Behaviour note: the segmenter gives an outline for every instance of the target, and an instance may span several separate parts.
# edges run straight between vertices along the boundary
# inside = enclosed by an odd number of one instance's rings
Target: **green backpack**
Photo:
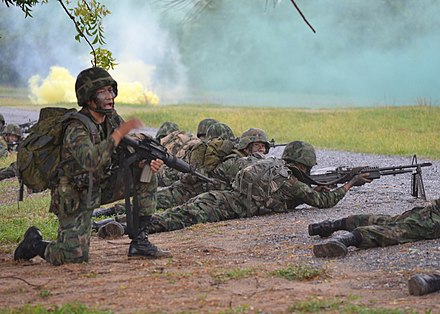
[[[17,167],[19,174],[19,178],[22,187],[25,185],[34,191],[42,191],[52,187],[56,184],[56,180],[61,158],[61,146],[67,121],[74,119],[80,120],[92,134],[92,139],[95,139],[98,132],[96,127],[89,118],[73,109],[51,107],[41,108],[38,122],[31,128],[29,134],[19,146],[17,156]]]

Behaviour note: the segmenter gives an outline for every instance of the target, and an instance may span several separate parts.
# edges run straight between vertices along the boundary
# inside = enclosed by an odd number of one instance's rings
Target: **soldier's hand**
[[[141,128],[143,125],[141,120],[136,118],[135,119],[131,119],[127,121],[121,123],[119,127],[113,131],[112,136],[114,140],[116,146],[119,145],[119,144],[123,137],[130,133],[131,130],[134,129]]]
[[[150,167],[153,172],[156,173],[158,172],[163,164],[163,161],[159,159],[155,159],[150,162]]]
[[[368,179],[369,173],[362,173],[364,174],[359,174],[354,176],[351,180],[344,185],[345,190],[348,191],[351,187],[356,186],[361,186],[365,184],[365,183],[369,183],[373,180]]]
[[[314,189],[315,191],[320,192],[329,192],[332,190],[329,187],[325,186],[316,186]]]

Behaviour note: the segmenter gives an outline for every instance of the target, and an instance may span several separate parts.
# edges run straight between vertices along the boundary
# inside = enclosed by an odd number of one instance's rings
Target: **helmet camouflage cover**
[[[266,149],[266,153],[268,153],[270,146],[266,133],[262,130],[257,128],[250,128],[243,133],[240,138],[238,146],[238,150],[242,150],[248,147],[249,144],[257,142],[261,142],[265,144]]]
[[[116,97],[118,94],[117,83],[111,76],[107,71],[102,68],[98,67],[93,67],[84,70],[78,74],[75,85],[75,89],[77,100],[79,106],[84,106],[89,99],[95,94],[96,90],[105,86],[112,86]]]
[[[17,136],[22,137],[22,133],[21,129],[18,125],[14,124],[8,124],[5,128],[3,133],[6,135],[12,134]]]
[[[179,130],[179,129],[178,125],[172,122],[168,122],[168,121],[162,124],[158,130],[155,137],[158,142],[164,137],[175,131]]]
[[[282,159],[288,163],[296,162],[304,165],[308,167],[312,167],[316,165],[316,153],[314,147],[310,144],[305,142],[299,141],[294,141],[287,144],[284,150],[282,155]]]
[[[223,123],[213,123],[208,129],[206,133],[206,138],[211,139],[221,137],[221,138],[230,140],[234,140],[235,138],[234,134],[231,128],[227,125]]]
[[[211,118],[207,118],[199,122],[197,130],[197,137],[205,136],[207,133],[208,128],[212,125],[218,122],[217,120]]]

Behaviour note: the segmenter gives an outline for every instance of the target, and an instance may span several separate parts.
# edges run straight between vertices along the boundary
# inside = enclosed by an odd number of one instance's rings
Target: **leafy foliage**
[[[65,4],[62,0],[58,0],[58,1],[74,24],[77,31],[75,38],[76,41],[81,42],[81,38],[85,40],[91,48],[91,54],[93,57],[92,65],[101,67],[105,69],[113,68],[116,64],[112,52],[107,49],[101,48],[94,49],[94,45],[105,46],[105,39],[103,25],[103,18],[111,13],[105,6],[96,0],[85,1],[87,0],[78,1],[77,5],[70,8],[66,7],[73,1],[65,0]],[[44,4],[48,2],[48,0],[2,0],[6,5],[7,7],[16,6],[20,8],[24,13],[26,17],[32,17],[32,8],[38,4]]]

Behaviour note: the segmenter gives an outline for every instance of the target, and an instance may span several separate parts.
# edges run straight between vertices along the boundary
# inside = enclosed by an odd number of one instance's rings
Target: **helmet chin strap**
[[[95,104],[96,108],[93,108],[89,105],[87,106],[89,110],[99,113],[107,115],[111,115],[114,111],[114,107],[111,109],[106,109],[98,108],[99,101],[97,97],[95,96],[93,96],[92,99]]]

